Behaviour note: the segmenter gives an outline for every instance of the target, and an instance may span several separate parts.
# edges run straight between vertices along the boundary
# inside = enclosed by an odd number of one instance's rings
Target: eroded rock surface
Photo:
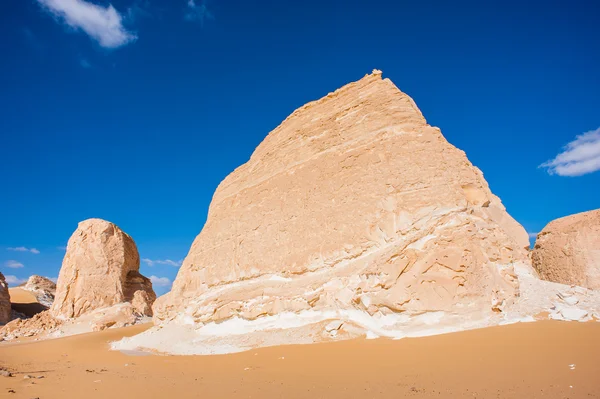
[[[57,283],[56,297],[50,311],[53,316],[62,319],[76,318],[97,309],[108,307],[125,302],[135,303],[141,314],[151,316],[151,306],[156,297],[149,279],[139,273],[140,260],[137,248],[132,238],[112,223],[99,219],[89,219],[80,223],[69,240]]]
[[[6,281],[4,275],[0,272],[0,324],[4,324],[8,323],[11,319],[11,315],[12,311],[11,310],[10,295]]]
[[[260,144],[249,161],[232,172],[216,189],[204,228],[193,243],[170,292],[154,304],[155,323],[201,326],[206,323],[237,319],[246,321],[299,315],[290,324],[315,323],[323,319],[349,319],[363,327],[372,322],[393,329],[393,317],[438,312],[500,312],[518,296],[519,289],[512,263],[527,262],[528,237],[524,229],[506,212],[499,198],[492,194],[482,174],[461,151],[446,141],[438,128],[429,126],[413,100],[377,71],[295,111]]]
[[[140,260],[137,248],[132,238],[112,223],[99,219],[90,219],[80,223],[70,239],[57,282],[55,298],[50,309],[34,315],[32,318],[15,320],[0,329],[0,339],[7,340],[30,336],[45,337],[54,337],[128,326],[143,321],[145,317],[152,315],[152,305],[156,297],[150,280],[139,273]],[[34,292],[47,294],[52,291],[53,284],[50,280],[37,276],[32,276],[22,288]]]
[[[559,218],[549,223],[538,235],[532,255],[533,266],[538,272],[541,278],[546,280],[564,284],[576,285],[591,289],[600,289],[600,209]]]
[[[47,311],[43,311],[30,318],[16,318],[0,329],[0,340],[10,340],[18,338],[27,337],[46,335],[54,333],[61,326],[62,321],[54,317]]]
[[[25,283],[19,287],[33,293],[39,303],[49,308],[53,303],[56,291],[56,284],[48,278],[36,275],[31,275],[26,283]]]

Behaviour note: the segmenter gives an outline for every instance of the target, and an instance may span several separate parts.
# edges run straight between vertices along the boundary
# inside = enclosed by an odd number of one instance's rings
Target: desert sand
[[[149,324],[36,342],[6,343],[0,345],[0,365],[13,373],[14,377],[0,377],[0,396],[13,398],[165,398],[398,398],[405,397],[428,398],[600,398],[600,384],[597,378],[600,367],[600,322],[586,322],[541,321],[533,323],[521,323],[428,337],[393,340],[381,338],[372,340],[358,339],[340,342],[263,348],[235,354],[207,356],[137,356],[109,350],[109,342],[149,329]]]
[[[11,305],[13,309],[29,317],[30,317],[47,309],[44,305],[40,304],[33,293],[24,289],[20,288],[10,288],[9,290],[11,301]]]

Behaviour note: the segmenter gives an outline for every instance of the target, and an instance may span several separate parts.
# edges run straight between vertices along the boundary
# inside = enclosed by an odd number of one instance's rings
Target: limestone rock
[[[22,284],[20,287],[33,293],[39,303],[43,305],[48,308],[51,306],[54,300],[56,289],[56,284],[48,278],[36,275],[31,275],[26,283]]]
[[[563,217],[552,221],[538,234],[532,255],[532,263],[542,279],[564,284],[577,285],[591,289],[600,289],[600,209]]]
[[[100,331],[109,328],[119,328],[133,325],[137,323],[139,318],[137,309],[130,303],[125,303],[105,309],[107,310],[99,310],[94,313],[90,323],[93,331]]]
[[[211,203],[206,224],[193,243],[169,294],[158,299],[154,306],[155,324],[201,325],[235,318],[249,320],[276,317],[297,314],[307,323],[328,319],[352,319],[357,323],[379,323],[387,317],[436,311],[499,313],[519,295],[513,262],[528,262],[528,236],[524,229],[507,213],[499,198],[492,194],[482,174],[461,151],[446,141],[438,128],[429,126],[414,102],[379,71],[365,77],[296,110],[259,145],[248,162],[235,170],[218,187]]]
[[[34,315],[33,317],[26,319],[17,318],[13,320],[0,329],[0,338],[8,340],[24,337],[38,336],[52,333],[58,329],[63,322],[54,317],[47,310]]]
[[[4,324],[8,323],[11,319],[11,307],[10,296],[7,283],[6,283],[4,275],[0,272],[0,324]]]
[[[56,297],[50,311],[53,316],[62,319],[76,318],[94,310],[125,302],[134,302],[137,309],[144,315],[151,315],[151,306],[156,297],[149,279],[139,273],[140,260],[137,248],[132,238],[112,223],[99,219],[89,219],[80,223],[70,239],[57,282]]]

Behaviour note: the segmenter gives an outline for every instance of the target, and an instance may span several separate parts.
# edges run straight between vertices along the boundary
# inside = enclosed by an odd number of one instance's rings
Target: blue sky
[[[296,108],[378,68],[416,101],[431,125],[440,127],[448,141],[465,151],[472,162],[482,170],[494,193],[500,196],[510,213],[532,233],[554,218],[599,207],[600,167],[600,5],[596,1],[546,2],[488,1],[345,1],[121,0],[110,2],[95,0],[15,0],[6,2],[0,17],[0,178],[0,269],[14,283],[34,273],[57,277],[68,238],[80,221],[94,216],[114,222],[135,239],[143,259],[142,273],[154,277],[159,294],[166,291],[191,243],[204,224],[211,197],[220,180],[246,160],[265,136]]]

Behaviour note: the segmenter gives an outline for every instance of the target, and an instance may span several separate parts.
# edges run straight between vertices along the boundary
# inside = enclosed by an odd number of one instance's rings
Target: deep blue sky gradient
[[[536,232],[554,218],[599,207],[600,172],[578,177],[551,176],[537,166],[555,155],[577,135],[600,127],[600,4],[596,1],[421,1],[249,1],[215,0],[205,3],[214,17],[201,24],[184,20],[187,0],[119,0],[111,3],[123,13],[135,4],[134,17],[126,19],[126,26],[138,35],[137,41],[114,50],[103,49],[83,32],[67,28],[41,9],[35,0],[8,0],[0,17],[0,271],[23,279],[33,273],[56,277],[62,260],[63,247],[79,221],[93,216],[110,220],[134,237],[143,258],[181,260],[203,225],[212,195],[219,181],[247,159],[263,138],[296,108],[378,68],[402,90],[412,96],[431,125],[440,127],[447,140],[466,152],[511,213],[528,231]],[[143,266],[142,273],[173,279],[178,268],[166,265]],[[15,246],[36,247],[41,254],[7,251]],[[26,267],[15,269],[5,268],[7,259],[22,262]]]

